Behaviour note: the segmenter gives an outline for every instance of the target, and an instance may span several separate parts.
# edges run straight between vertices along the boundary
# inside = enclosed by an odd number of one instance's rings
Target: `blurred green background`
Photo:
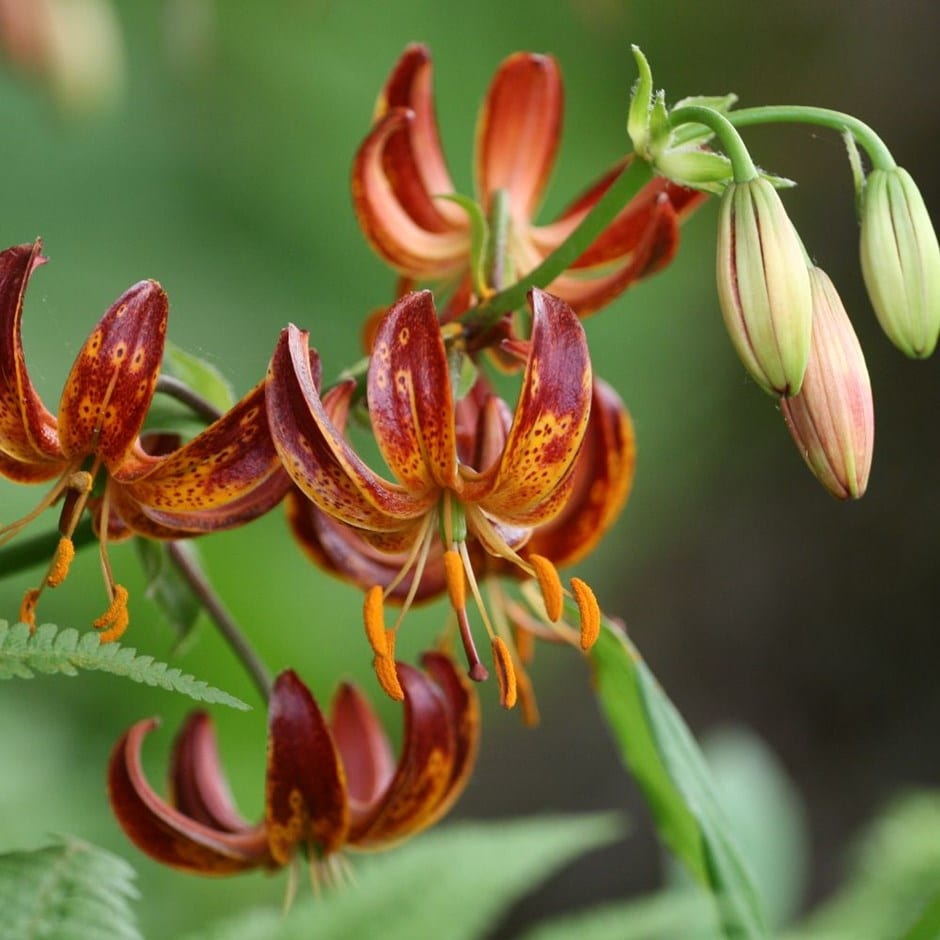
[[[330,378],[360,355],[358,326],[367,312],[390,298],[394,280],[366,248],[351,210],[347,174],[382,82],[407,41],[424,40],[434,52],[439,122],[456,184],[469,192],[473,125],[478,104],[498,62],[517,48],[553,53],[566,74],[567,112],[560,159],[546,199],[546,218],[625,151],[625,104],[634,75],[629,43],[642,46],[667,97],[736,91],[744,104],[800,102],[852,111],[880,131],[940,219],[940,182],[935,171],[940,115],[935,53],[940,11],[930,0],[699,4],[597,0],[442,3],[285,0],[240,4],[195,0],[115,2],[123,52],[123,86],[107,106],[64,109],[42,83],[9,69],[1,77],[3,247],[42,236],[51,263],[35,275],[23,328],[31,374],[52,409],[72,358],[99,315],[132,281],[155,276],[170,294],[170,338],[218,366],[242,394],[262,375],[279,329],[291,320],[309,329]],[[821,900],[839,882],[847,839],[890,795],[940,777],[937,686],[940,529],[937,359],[909,364],[879,333],[861,285],[849,171],[838,137],[793,127],[747,134],[758,163],[801,184],[785,198],[811,254],[837,283],[865,347],[876,398],[877,446],[869,493],[859,505],[837,505],[812,479],[794,450],[776,407],[745,377],[722,330],[713,283],[715,206],[706,206],[686,226],[679,258],[667,272],[631,291],[587,325],[597,371],[619,389],[638,425],[639,463],[634,493],[621,521],[583,571],[608,611],[625,618],[634,639],[695,731],[745,724],[765,740],[805,801],[811,845],[803,904]],[[48,832],[70,832],[119,851],[140,870],[141,920],[147,937],[171,937],[244,903],[280,904],[282,880],[201,881],[161,870],[130,847],[106,811],[103,777],[110,746],[132,720],[161,714],[166,728],[149,742],[148,767],[159,781],[170,736],[188,707],[185,700],[102,676],[5,682],[0,687],[0,850],[38,845]],[[585,861],[518,908],[497,935],[508,936],[527,918],[650,889],[659,883],[661,859],[641,801],[621,771],[592,700],[587,669],[571,651],[540,650],[534,676],[544,721],[534,732],[495,706],[495,689],[485,688],[485,735],[479,770],[456,812],[473,818],[622,807],[635,821],[630,839]],[[277,512],[249,528],[200,542],[214,582],[273,670],[292,666],[324,700],[339,675],[356,675],[374,693],[356,592],[328,581],[300,558]],[[260,813],[265,715],[258,707],[249,715],[217,711],[223,755],[244,812]],[[94,552],[88,552],[63,589],[43,597],[39,619],[84,629],[105,605]],[[170,658],[175,638],[146,598],[132,546],[114,550],[116,576],[132,590],[131,646]],[[257,705],[252,688],[206,622],[179,666]],[[411,616],[401,646],[409,657],[432,641],[442,610],[433,608]],[[0,519],[17,518],[40,494],[0,482]],[[15,620],[21,592],[39,577],[33,571],[0,584],[0,614]]]

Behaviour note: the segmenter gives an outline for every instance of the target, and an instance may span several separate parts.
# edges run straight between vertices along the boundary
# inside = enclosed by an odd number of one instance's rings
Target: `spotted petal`
[[[552,498],[560,486],[566,485],[587,425],[590,407],[592,372],[584,330],[574,312],[564,301],[538,290],[530,293],[533,321],[529,355],[512,423],[500,463],[469,482],[465,489],[465,501],[475,502],[492,517],[507,525],[525,526],[547,521],[561,509],[559,501]]]
[[[379,327],[373,345],[368,376],[368,406],[376,441],[389,468],[402,485],[417,498],[454,484],[456,469],[456,447],[453,398],[445,348],[430,291],[410,293],[393,305]]]
[[[269,739],[265,818],[271,854],[278,864],[288,864],[298,844],[311,843],[320,856],[337,850],[345,843],[349,823],[345,777],[338,754],[325,719],[309,691],[292,670],[280,674],[275,682],[269,705]]]
[[[60,403],[58,425],[62,450],[67,457],[76,458],[95,453],[102,457],[109,470],[117,469],[133,448],[152,400],[163,354],[168,313],[168,301],[160,285],[151,280],[139,282],[123,294],[103,316],[79,352],[66,383]]]
[[[272,863],[263,826],[249,827],[237,832],[226,831],[194,820],[159,797],[149,784],[144,774],[141,762],[141,746],[144,738],[157,724],[155,718],[138,722],[119,740],[112,753],[108,773],[108,790],[113,812],[127,835],[141,850],[159,862],[191,872],[207,875],[225,875]]]
[[[307,333],[292,325],[282,332],[269,367],[266,398],[269,424],[273,439],[286,471],[305,495],[321,509],[340,521],[361,529],[384,534],[411,533],[415,523],[433,505],[435,493],[415,497],[403,488],[387,482],[365,465],[329,418],[319,395],[319,357],[308,349]]]
[[[533,217],[554,162],[561,131],[563,107],[563,91],[560,72],[554,60],[546,56],[520,52],[510,56],[502,63],[491,84],[480,115],[477,130],[477,183],[480,200],[487,209],[494,192],[501,189],[507,191],[513,217],[521,223],[528,224]]]
[[[25,290],[32,271],[47,260],[40,255],[41,244],[38,240],[33,244],[14,247],[0,253],[0,473],[19,482],[38,482],[62,472],[62,455],[59,449],[54,416],[47,411],[29,379],[22,345],[21,322]]]

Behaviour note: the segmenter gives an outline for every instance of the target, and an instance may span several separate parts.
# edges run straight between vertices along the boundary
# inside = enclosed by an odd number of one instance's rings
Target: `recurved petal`
[[[124,831],[139,849],[161,863],[192,872],[207,875],[225,875],[264,865],[272,863],[263,826],[249,827],[237,832],[223,831],[196,821],[168,804],[150,786],[143,772],[140,755],[143,738],[158,724],[154,718],[136,723],[119,741],[112,752],[108,773],[108,792],[113,812]]]
[[[594,379],[591,411],[585,436],[573,470],[571,493],[561,512],[550,522],[536,529],[525,548],[525,554],[537,554],[548,558],[558,567],[572,564],[584,557],[593,549],[618,516],[629,494],[633,481],[635,465],[635,439],[633,425],[627,410],[614,390],[600,379]]]
[[[393,533],[411,529],[415,520],[426,512],[434,502],[435,493],[417,499],[401,487],[388,483],[372,471],[357,455],[330,419],[321,401],[318,389],[319,357],[308,348],[308,334],[292,325],[282,332],[269,367],[266,398],[269,425],[274,442],[286,471],[305,495],[321,509],[341,522],[374,532]]]
[[[64,388],[59,408],[58,425],[62,451],[69,459],[86,456],[94,452],[101,456],[110,470],[116,470],[134,446],[152,399],[163,355],[168,313],[168,298],[157,282],[148,279],[132,286],[106,312],[80,350]]]
[[[567,480],[585,432],[590,411],[592,372],[584,330],[571,307],[552,295],[533,289],[529,300],[533,315],[530,351],[513,420],[502,457],[497,465],[466,485],[465,501],[476,502],[492,517],[507,525],[530,525],[539,521],[540,507],[546,509],[541,521],[547,521],[561,509],[550,498],[556,489]]]
[[[120,466],[112,472],[112,477],[120,486],[119,506],[124,507],[125,523],[135,529],[135,519],[142,515],[152,522],[177,534],[222,530],[243,524],[266,512],[279,502],[290,487],[290,479],[284,470],[268,429],[264,383],[260,383],[219,419],[186,444],[164,456],[155,458],[150,469],[143,475],[122,484]]]
[[[394,107],[375,125],[361,145],[354,160],[351,181],[354,206],[361,229],[372,247],[385,261],[402,274],[417,279],[441,279],[458,273],[469,264],[470,242],[470,223],[453,211],[440,209],[420,177],[414,152],[414,111]]]
[[[177,735],[173,748],[168,779],[171,803],[186,816],[213,829],[236,833],[250,829],[249,825],[237,811],[220,763],[215,735],[209,715],[204,710],[191,713]]]
[[[32,271],[46,260],[40,253],[42,244],[38,241],[10,248],[0,253],[0,473],[15,480],[36,481],[47,479],[61,471],[61,457],[53,415],[48,412],[31,383],[26,367],[22,343],[21,322],[25,291]]]
[[[450,704],[439,686],[428,676],[406,664],[397,663],[398,674],[405,696],[404,740],[394,777],[368,813],[350,831],[349,843],[360,849],[380,848],[418,832],[434,820],[436,808],[448,792],[457,754],[456,730]]]
[[[453,398],[445,348],[431,293],[423,291],[408,294],[392,306],[376,332],[368,374],[368,407],[376,441],[389,468],[402,485],[417,498],[453,484],[456,470],[456,447]]]
[[[563,108],[563,89],[560,71],[555,61],[547,56],[520,52],[509,56],[501,65],[492,82],[479,117],[477,128],[477,181],[479,197],[487,209],[493,193],[500,189],[507,190],[514,219],[528,222],[533,216],[553,165],[561,131]]]
[[[265,818],[271,855],[279,864],[287,864],[299,843],[312,843],[319,858],[340,849],[346,841],[349,819],[345,775],[326,721],[309,691],[293,671],[288,670],[280,674],[275,681],[269,705],[269,735]]]

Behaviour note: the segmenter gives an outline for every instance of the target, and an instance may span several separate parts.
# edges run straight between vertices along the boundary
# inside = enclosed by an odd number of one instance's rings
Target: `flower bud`
[[[883,330],[895,345],[911,358],[926,358],[935,349],[940,331],[940,246],[919,190],[908,172],[899,167],[888,170],[875,169],[867,177],[861,198],[861,261],[864,280],[874,309]]]
[[[871,385],[860,345],[841,301],[829,278],[820,268],[810,268],[813,300],[813,324],[810,354],[801,392],[794,397],[781,399],[783,413],[796,445],[812,472],[830,493],[840,499],[861,498],[866,488],[872,458],[874,439],[874,421]]]
[[[773,185],[762,177],[743,182],[733,182],[725,189],[720,206],[717,257],[717,284],[722,314],[733,344],[742,362],[758,384],[770,394],[795,395],[801,386],[809,352],[812,317],[812,300],[806,261],[800,240]]]

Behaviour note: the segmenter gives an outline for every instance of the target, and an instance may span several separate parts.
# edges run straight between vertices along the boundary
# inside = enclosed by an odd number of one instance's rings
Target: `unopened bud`
[[[795,395],[801,386],[809,352],[812,317],[812,300],[806,261],[800,240],[773,185],[760,177],[744,182],[732,182],[725,190],[721,200],[716,268],[719,299],[726,326],[739,357],[756,382],[770,394]]]
[[[866,489],[872,459],[874,440],[874,418],[871,385],[860,345],[839,296],[827,275],[819,268],[810,268],[814,307],[811,350],[802,388],[797,396],[781,399],[781,407],[794,441],[812,472],[830,493],[840,499],[860,498]]]
[[[895,345],[911,358],[926,358],[935,349],[940,331],[940,246],[922,197],[910,174],[899,166],[889,170],[875,169],[867,177],[861,197],[861,262],[864,279],[872,305],[883,330]]]

